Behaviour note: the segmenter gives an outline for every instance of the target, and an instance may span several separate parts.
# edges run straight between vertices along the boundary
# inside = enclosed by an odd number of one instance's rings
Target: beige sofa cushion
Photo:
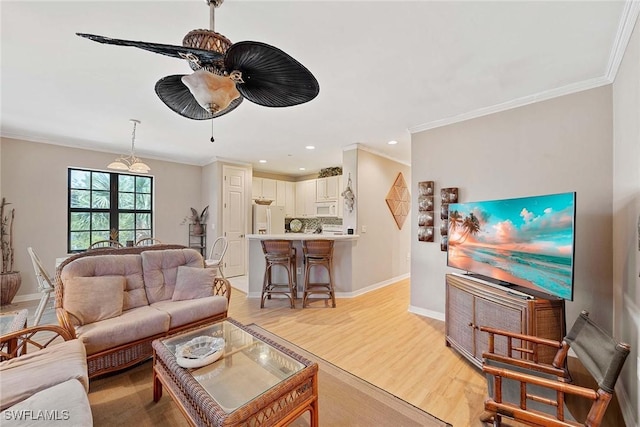
[[[122,276],[126,278],[126,286],[123,301],[123,312],[132,308],[148,305],[148,301],[146,296],[146,292],[144,288],[141,256],[137,254],[129,254],[125,255],[98,255],[79,258],[64,266],[61,272],[62,283],[66,283],[69,278],[76,277],[113,276]]]
[[[76,339],[51,345],[43,349],[15,358],[0,363],[0,376],[2,383],[2,391],[0,395],[0,411],[12,406],[38,392],[71,379],[77,379],[84,387],[86,393],[89,389],[89,382],[87,372],[86,354],[85,349],[81,341]]]
[[[226,297],[216,295],[211,297],[182,301],[174,301],[170,300],[160,301],[151,305],[155,309],[168,314],[170,317],[170,323],[169,327],[172,329],[193,322],[206,319],[208,317],[223,313],[228,309]]]
[[[64,284],[63,304],[66,311],[71,314],[78,325],[82,325],[118,316],[122,313],[124,292],[124,288],[126,284],[126,279],[122,276],[99,276],[95,277],[71,277]]]
[[[119,316],[97,322],[76,327],[76,332],[78,337],[84,344],[88,355],[94,354],[106,349],[109,349],[141,339],[164,333],[169,329],[170,318],[168,314],[154,309],[148,306],[144,306],[125,311]]]
[[[179,266],[178,269],[175,287],[172,298],[173,301],[177,301],[195,299],[214,296],[214,283],[216,275],[216,270],[197,267]]]
[[[157,251],[146,251],[141,253],[144,282],[147,294],[147,298],[150,304],[160,301],[169,300],[172,298],[176,282],[178,267],[183,265],[193,267],[204,267],[204,261],[202,255],[195,249],[172,249]]]
[[[89,400],[85,388],[77,379],[71,379],[43,390],[2,412],[0,419],[0,424],[8,423],[6,425],[25,427],[41,427],[45,425],[61,425],[72,427],[92,427],[93,421]],[[16,419],[17,415],[25,413],[33,414],[33,417],[20,420]],[[52,418],[37,418],[46,416],[42,414],[46,414]]]

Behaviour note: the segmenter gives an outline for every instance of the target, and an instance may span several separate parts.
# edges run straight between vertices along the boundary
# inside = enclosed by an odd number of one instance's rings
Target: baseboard
[[[410,277],[410,272],[402,275],[398,276],[379,282],[358,290],[351,292],[336,292],[336,297],[347,298],[351,298],[359,296],[367,293],[390,285],[402,280],[406,279]]]
[[[390,285],[402,280],[406,279],[410,277],[410,272],[402,275],[376,283],[361,289],[351,292],[336,292],[336,298],[353,298],[367,293]],[[251,292],[247,294],[247,298],[261,298],[261,292]],[[301,298],[301,293],[300,291],[298,297]],[[282,297],[287,298],[284,296],[277,296]],[[272,296],[276,298],[276,295]]]
[[[425,309],[410,305],[408,311],[411,313],[437,320],[445,322],[445,313]]]
[[[41,299],[42,295],[42,293],[38,292],[39,293],[28,294],[15,296],[11,303],[14,303],[25,302],[37,300]]]

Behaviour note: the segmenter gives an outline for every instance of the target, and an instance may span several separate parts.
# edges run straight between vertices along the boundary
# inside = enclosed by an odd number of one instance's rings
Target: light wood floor
[[[408,313],[410,289],[408,279],[355,298],[337,299],[337,308],[326,307],[320,300],[303,310],[299,299],[294,310],[289,307],[288,299],[267,299],[264,310],[259,308],[259,299],[247,298],[245,294],[235,289],[232,290],[229,316],[245,324],[255,323],[289,341],[359,377],[456,426],[482,426],[478,419],[481,414],[486,393],[486,382],[480,371],[445,344],[443,322]],[[38,301],[2,307],[2,311],[28,307],[32,316],[36,305]],[[53,309],[45,310],[42,323],[57,323]]]
[[[286,300],[267,300],[264,310],[259,309],[259,299],[249,299],[240,292],[232,293],[229,316],[243,323],[255,323],[324,359],[456,426],[481,426],[478,418],[482,411],[486,390],[486,384],[482,373],[451,349],[445,346],[444,323],[409,313],[409,279],[355,298],[338,299],[336,308],[325,307],[320,300],[303,310],[299,300],[295,309],[290,309]]]

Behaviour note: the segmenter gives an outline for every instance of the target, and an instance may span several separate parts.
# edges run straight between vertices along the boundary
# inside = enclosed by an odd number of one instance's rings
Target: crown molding
[[[631,37],[640,13],[640,0],[628,0],[625,4],[612,49],[607,68],[606,77],[610,82],[614,81],[625,54],[626,49]]]
[[[458,115],[445,118],[410,127],[408,131],[412,134],[496,113],[523,106],[595,88],[613,83],[617,73],[640,13],[640,0],[627,0],[625,4],[609,59],[605,75],[558,88],[519,98],[503,103],[481,108]]]
[[[411,167],[411,163],[400,160],[382,152],[374,149],[361,143],[351,144],[343,147],[343,152],[352,150],[357,149],[371,153],[376,155],[404,165]]]
[[[411,127],[408,131],[412,134],[476,118],[516,108],[562,96],[571,94],[606,85],[612,83],[606,77],[599,77],[592,79],[583,81],[558,88],[545,91],[508,101],[503,103],[481,108],[461,114],[437,120]]]

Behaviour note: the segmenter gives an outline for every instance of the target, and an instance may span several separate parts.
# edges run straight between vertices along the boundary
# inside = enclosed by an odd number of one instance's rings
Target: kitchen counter
[[[359,235],[333,234],[283,233],[285,234],[250,234],[246,236],[249,244],[248,275],[248,298],[260,298],[265,270],[265,260],[261,244],[261,240],[277,239],[291,240],[296,251],[296,276],[298,296],[302,297],[304,278],[304,270],[302,240],[326,239],[335,241],[333,252],[333,263],[332,270],[336,296],[352,294],[352,251],[358,240]],[[311,282],[324,282],[328,280],[325,269],[313,267]],[[286,273],[284,268],[276,268],[273,272],[275,282],[285,281]]]
[[[360,235],[336,234],[326,234],[304,233],[285,233],[283,234],[250,234],[246,235],[246,239],[265,240],[269,239],[300,240],[328,239],[331,240],[356,240]]]

